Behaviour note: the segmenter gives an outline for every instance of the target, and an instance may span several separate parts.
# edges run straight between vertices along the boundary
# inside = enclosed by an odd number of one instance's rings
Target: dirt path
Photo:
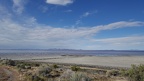
[[[19,76],[18,72],[17,72],[13,69],[9,67],[5,66],[0,66],[0,81],[21,81],[19,80]]]

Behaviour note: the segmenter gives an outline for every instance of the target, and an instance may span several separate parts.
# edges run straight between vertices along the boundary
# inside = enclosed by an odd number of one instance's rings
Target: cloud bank
[[[73,0],[46,0],[46,3],[50,4],[59,5],[65,6],[69,4],[73,3]]]
[[[6,7],[2,6],[0,6],[0,18],[1,16],[0,23],[0,49],[8,49],[8,48],[12,49],[19,48],[23,49],[27,48],[34,49],[42,48],[46,49],[51,48],[55,48],[82,49],[116,49],[114,48],[118,49],[122,48],[125,49],[129,47],[132,49],[136,47],[144,48],[144,44],[143,39],[144,41],[144,36],[132,36],[113,38],[108,38],[100,39],[93,37],[98,33],[102,31],[108,30],[112,30],[121,28],[134,27],[142,27],[144,26],[144,22],[140,21],[121,21],[115,22],[108,24],[104,25],[100,25],[91,27],[82,27],[72,28],[54,27],[47,25],[38,23],[36,18],[35,17],[25,16],[26,15],[19,16],[19,19],[22,19],[23,21],[16,20],[13,16],[15,17]],[[17,6],[19,15],[20,13],[21,15],[24,9],[24,6],[19,6],[20,2],[16,0],[12,0],[16,2],[12,5]]]
[[[78,28],[57,28],[45,25],[38,24],[36,21],[35,22],[33,16],[31,19],[27,19],[28,22],[33,22],[33,23],[35,27],[28,27],[32,24],[28,23],[24,25],[17,23],[10,19],[6,19],[0,20],[0,45],[5,45],[3,44],[10,45],[17,45],[18,44],[23,48],[27,47],[25,46],[32,48],[36,47],[37,48],[74,48],[75,46],[79,48],[83,48],[81,47],[85,45],[90,43],[96,45],[98,45],[94,43],[98,43],[115,44],[119,44],[120,41],[124,41],[126,43],[131,41],[131,43],[138,41],[140,45],[141,44],[144,37],[132,37],[108,39],[94,39],[93,37],[93,36],[102,31],[107,30],[111,30],[119,28],[132,27],[144,26],[144,22],[136,21],[131,22],[127,21],[125,21],[115,22],[110,24],[97,26],[85,28],[82,27]],[[93,39],[93,41],[91,41],[92,39]],[[141,39],[141,43],[140,41]]]

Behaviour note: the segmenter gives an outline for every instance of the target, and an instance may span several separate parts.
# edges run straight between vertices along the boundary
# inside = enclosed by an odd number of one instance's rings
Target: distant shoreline
[[[139,65],[140,64],[144,64],[144,56],[124,56],[118,57],[112,56],[114,57],[97,56],[78,56],[80,57],[72,56],[65,56],[67,57],[63,56],[65,57],[61,56],[63,57],[59,56],[61,57],[46,58],[34,59],[27,59],[27,61],[36,62],[40,62],[51,63],[66,64],[72,64],[79,65],[94,66],[100,66],[115,67],[120,67],[127,68],[131,67],[131,64]]]
[[[69,56],[67,55],[71,56],[75,55],[76,56],[81,56],[79,55],[84,56],[111,56],[109,57],[116,56],[144,56],[144,49],[143,51],[141,50],[142,51],[138,50],[80,50],[64,49],[44,49],[40,50],[42,49],[35,50],[27,49],[28,50],[24,49],[20,50],[21,49],[17,50],[12,49],[10,50],[0,50],[0,57],[2,58],[6,58],[15,59],[15,57],[18,58],[16,57],[21,58],[27,58],[31,57],[32,58],[43,57],[56,56],[58,55]]]
[[[23,50],[24,51],[14,51],[16,50],[10,51],[0,50],[0,58],[5,59],[19,60],[23,60],[39,62],[55,63],[74,64],[80,65],[97,66],[102,66],[119,67],[127,67],[127,68],[131,67],[131,64],[136,64],[136,65],[140,64],[144,64],[144,51],[138,51],[140,52],[134,51],[130,52],[128,51],[124,52],[118,51],[94,51],[74,50],[64,50],[58,51],[60,50],[54,51],[56,50],[44,51],[38,51],[40,50],[35,51],[31,50],[27,51]]]
[[[113,69],[121,70],[122,69],[129,69],[131,67],[119,67],[111,66],[97,65],[81,64],[71,63],[62,63],[56,62],[58,63],[54,62],[42,62],[29,60],[21,60],[22,62],[30,62],[34,63],[32,62],[36,63],[34,62],[39,63],[53,64],[54,64],[68,66],[75,66],[86,67],[93,68],[106,69],[110,70]],[[20,61],[20,60],[16,60],[16,61]]]
[[[53,56],[46,56],[32,57],[34,58],[28,57],[30,58],[15,57],[17,59],[12,59],[15,60],[22,61],[35,62],[50,63],[60,64],[65,65],[77,65],[89,67],[105,68],[111,68],[109,69],[114,68],[114,69],[121,68],[126,68],[126,69],[131,67],[131,64],[139,65],[140,64],[144,64],[144,56],[94,56],[78,55],[55,55]]]

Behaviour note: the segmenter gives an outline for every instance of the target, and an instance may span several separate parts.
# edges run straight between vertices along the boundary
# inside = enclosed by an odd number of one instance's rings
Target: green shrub
[[[2,64],[6,65],[15,66],[16,64],[16,62],[12,60],[6,59],[7,60],[3,60],[2,63]]]
[[[72,66],[71,69],[73,71],[77,71],[81,69],[80,67],[76,66]]]
[[[55,68],[58,68],[58,65],[54,64],[53,67],[53,68],[57,69]]]
[[[125,76],[127,76],[129,80],[130,81],[144,81],[144,65],[140,65],[136,66],[137,65],[132,65],[130,69],[126,71],[124,71]]]

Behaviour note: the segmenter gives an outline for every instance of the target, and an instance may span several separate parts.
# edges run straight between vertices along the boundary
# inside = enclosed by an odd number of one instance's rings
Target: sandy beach
[[[36,59],[32,61],[45,62],[60,63],[64,63],[75,64],[90,65],[96,65],[105,66],[120,67],[130,67],[132,63],[133,64],[137,64],[136,65],[140,64],[144,64],[144,56],[61,56],[54,58],[55,57],[51,58],[46,58],[45,56],[45,59]]]

